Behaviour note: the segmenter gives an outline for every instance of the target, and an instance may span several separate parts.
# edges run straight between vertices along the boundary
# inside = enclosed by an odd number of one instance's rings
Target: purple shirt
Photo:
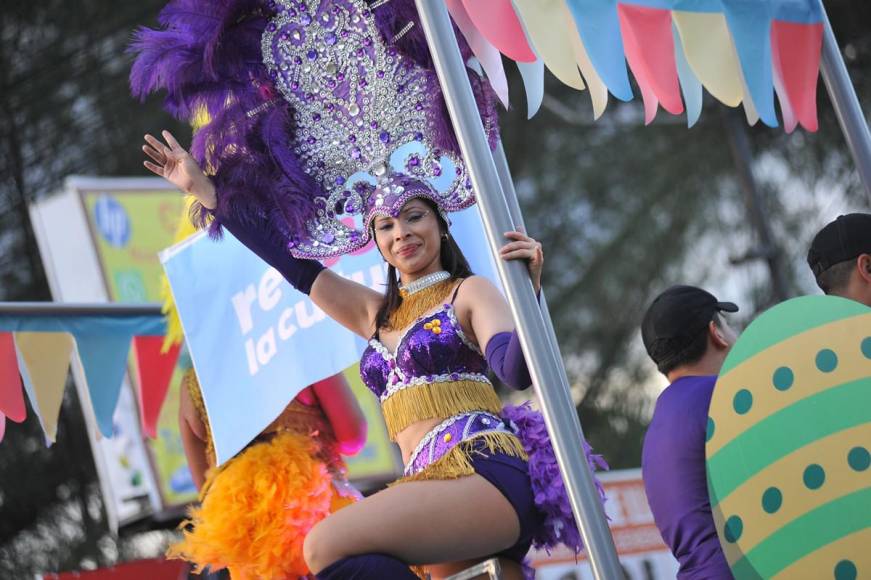
[[[657,526],[664,540],[680,564],[678,579],[731,579],[732,576],[719,543],[711,510],[706,481],[705,448],[708,411],[717,376],[690,376],[677,379],[658,398],[653,417],[645,437],[642,454],[643,478],[649,503]]]

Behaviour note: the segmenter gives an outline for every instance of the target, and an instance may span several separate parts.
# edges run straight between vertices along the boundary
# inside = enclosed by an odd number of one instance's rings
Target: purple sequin
[[[488,432],[509,432],[501,418],[489,413],[477,412],[460,415],[451,418],[428,433],[420,446],[416,455],[410,458],[409,464],[405,468],[403,473],[407,476],[416,474],[422,471],[445,455],[453,448],[464,441]]]
[[[459,380],[461,374],[471,374],[482,375],[487,372],[487,364],[482,355],[467,344],[461,336],[461,330],[455,326],[449,312],[452,306],[446,304],[441,310],[421,318],[409,327],[400,340],[395,354],[388,353],[384,357],[371,343],[365,350],[361,360],[361,375],[366,386],[379,398],[383,395],[388,385],[390,375],[409,381],[417,377],[424,378],[427,382],[431,382],[440,375],[455,375],[449,380]],[[439,320],[441,331],[438,335],[423,326],[435,320]]]

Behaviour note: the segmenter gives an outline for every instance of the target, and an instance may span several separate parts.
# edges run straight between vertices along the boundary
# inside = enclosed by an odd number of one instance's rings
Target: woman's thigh
[[[368,553],[382,553],[394,556],[412,565],[469,560],[497,553],[512,546],[519,539],[520,525],[514,508],[501,492],[478,474],[458,479],[410,482],[389,488],[336,512],[317,524],[306,538],[305,549],[307,564],[315,572],[344,557]]]

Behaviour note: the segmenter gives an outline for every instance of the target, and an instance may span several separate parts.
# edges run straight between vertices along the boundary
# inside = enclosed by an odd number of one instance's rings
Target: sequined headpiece
[[[299,236],[291,243],[291,252],[298,257],[323,258],[348,253],[365,246],[370,238],[369,225],[375,215],[396,215],[404,203],[414,197],[430,198],[444,211],[456,211],[474,204],[474,195],[463,165],[453,154],[435,148],[431,135],[435,131],[434,108],[442,106],[433,75],[384,43],[371,12],[361,0],[277,0],[276,13],[262,35],[263,60],[276,87],[294,110],[296,140],[293,151],[301,160],[303,169],[322,187],[323,195],[315,198],[316,217],[306,223],[307,236]]]

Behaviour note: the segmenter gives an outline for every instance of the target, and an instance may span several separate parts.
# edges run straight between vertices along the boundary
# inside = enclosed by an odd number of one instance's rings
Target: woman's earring
[[[446,241],[448,239],[449,235],[446,233],[445,233],[441,235],[442,239]]]

